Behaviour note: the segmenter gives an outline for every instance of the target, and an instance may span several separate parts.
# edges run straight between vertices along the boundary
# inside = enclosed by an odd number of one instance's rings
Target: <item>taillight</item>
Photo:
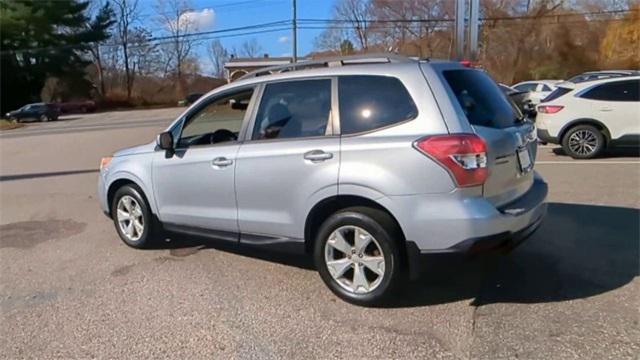
[[[558,112],[564,108],[564,106],[558,105],[541,105],[537,107],[538,111],[538,112],[548,114],[554,114]]]
[[[462,60],[458,62],[464,67],[471,68],[479,68],[481,67],[479,63],[473,62],[469,60]]]
[[[459,187],[466,187],[480,185],[484,184],[488,176],[486,147],[486,143],[478,136],[474,134],[458,134],[454,135],[444,135],[428,136],[418,140],[414,143],[414,147],[421,152],[435,160],[448,170]]]

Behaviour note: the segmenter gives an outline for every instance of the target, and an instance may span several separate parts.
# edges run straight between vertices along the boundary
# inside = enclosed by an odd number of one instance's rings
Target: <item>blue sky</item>
[[[191,0],[192,7],[196,10],[198,18],[203,20],[199,30],[204,31],[217,30],[292,19],[291,0]],[[262,53],[267,53],[271,56],[291,56],[291,29],[274,32],[234,37],[220,38],[223,45],[229,49],[235,47],[239,49],[244,41],[253,38],[257,40],[262,49]],[[298,0],[298,18],[330,18],[334,0]],[[302,56],[313,50],[314,39],[322,31],[317,29],[298,30],[298,55]],[[159,26],[154,21],[156,10],[156,0],[139,0],[144,25],[153,30]],[[205,71],[209,64],[204,46],[200,46],[196,53],[200,59]]]

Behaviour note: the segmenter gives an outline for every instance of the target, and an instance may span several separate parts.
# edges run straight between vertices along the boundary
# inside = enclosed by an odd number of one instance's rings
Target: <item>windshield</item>
[[[480,126],[495,128],[506,128],[514,125],[516,121],[522,119],[523,115],[517,107],[500,89],[494,80],[485,73],[481,71],[469,69],[463,69],[461,70],[448,70],[443,72],[444,77],[467,118],[470,124]]]

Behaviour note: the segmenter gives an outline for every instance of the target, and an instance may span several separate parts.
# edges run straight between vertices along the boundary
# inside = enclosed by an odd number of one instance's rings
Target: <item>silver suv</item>
[[[102,160],[98,189],[102,210],[113,219],[118,234],[126,244],[139,249],[151,245],[160,230],[214,238],[243,246],[265,247],[312,254],[321,277],[332,291],[347,301],[367,306],[384,300],[405,277],[419,275],[422,256],[433,253],[466,252],[513,246],[536,230],[546,211],[547,184],[533,171],[536,148],[534,126],[526,120],[485,72],[465,67],[456,62],[419,60],[386,55],[329,59],[257,71],[207,94],[190,107],[152,143],[123,150]]]

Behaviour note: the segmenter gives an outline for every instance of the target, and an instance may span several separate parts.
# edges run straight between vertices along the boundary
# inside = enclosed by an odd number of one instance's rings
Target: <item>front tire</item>
[[[601,131],[591,125],[578,125],[568,130],[562,140],[562,146],[564,151],[570,156],[575,159],[589,159],[594,158],[601,154],[605,146],[605,138]]]
[[[353,207],[339,211],[328,218],[319,229],[315,242],[314,259],[319,273],[324,282],[337,296],[350,303],[367,306],[383,304],[404,279],[402,256],[398,240],[401,235],[395,223],[388,214],[380,210],[364,207]]]
[[[39,120],[42,122],[47,122],[49,121],[49,117],[48,116],[43,114],[43,116],[42,114],[39,118]]]
[[[142,195],[142,191],[136,185],[125,185],[118,189],[114,195],[111,207],[111,216],[114,222],[118,234],[123,242],[129,246],[136,248],[147,248],[151,246],[153,242],[155,224],[148,204]]]

